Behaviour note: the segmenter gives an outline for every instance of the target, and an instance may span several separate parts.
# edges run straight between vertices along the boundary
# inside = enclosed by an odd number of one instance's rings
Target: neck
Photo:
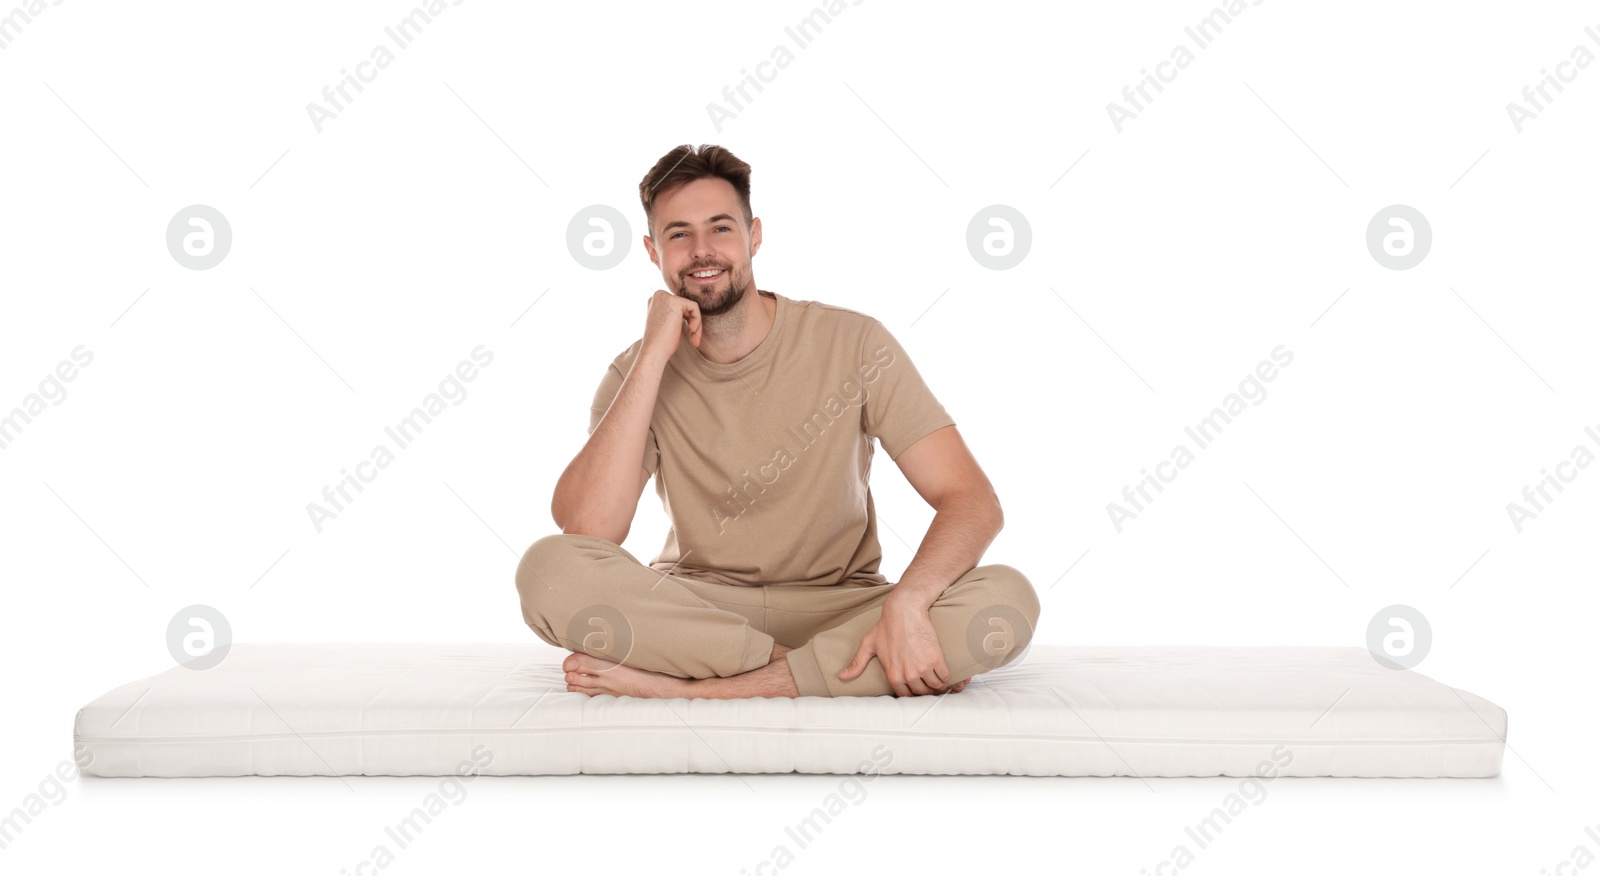
[[[733,364],[747,356],[764,340],[775,320],[776,301],[761,294],[755,290],[753,279],[750,289],[735,307],[725,313],[703,319],[700,353],[708,360],[718,364]]]

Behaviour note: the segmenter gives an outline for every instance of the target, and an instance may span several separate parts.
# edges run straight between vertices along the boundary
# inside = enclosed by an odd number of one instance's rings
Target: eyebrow
[[[706,221],[706,224],[711,225],[721,222],[737,222],[732,215],[724,213],[715,215]],[[664,234],[676,227],[682,227],[686,228],[690,227],[690,223],[684,220],[675,220],[666,224],[662,230]]]

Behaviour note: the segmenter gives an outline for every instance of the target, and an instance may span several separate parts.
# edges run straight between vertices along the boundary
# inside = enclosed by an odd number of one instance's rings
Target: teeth
[[[713,269],[694,273],[691,275],[699,278],[703,278],[713,276],[720,273],[722,269]]]

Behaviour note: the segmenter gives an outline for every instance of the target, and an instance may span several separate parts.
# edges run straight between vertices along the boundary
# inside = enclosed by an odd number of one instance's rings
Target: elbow
[[[1003,510],[997,495],[993,490],[985,488],[954,494],[934,505],[936,512],[948,507],[964,509],[963,513],[981,521],[996,535],[1003,528],[1004,520]]]
[[[618,529],[600,523],[575,518],[563,523],[558,523],[564,535],[580,535],[598,537],[604,539],[620,546],[626,539],[629,529],[625,527]]]
[[[571,534],[573,527],[573,518],[559,500],[559,493],[551,502],[550,511],[552,519],[559,530],[566,534]]]
[[[584,535],[602,538],[621,546],[631,528],[630,521],[626,519],[605,519],[604,515],[593,507],[575,506],[562,503],[559,492],[551,506],[552,519],[563,535]]]
[[[620,546],[626,540],[627,532],[606,532],[597,527],[580,526],[564,527],[562,534],[597,537],[609,541]]]
[[[1004,512],[998,495],[991,484],[986,483],[973,490],[972,502],[982,510],[983,519],[988,523],[993,532],[997,534],[1004,527]]]

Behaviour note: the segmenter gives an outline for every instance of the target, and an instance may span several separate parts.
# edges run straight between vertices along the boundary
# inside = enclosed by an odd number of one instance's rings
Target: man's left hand
[[[913,603],[887,599],[884,604],[880,620],[863,638],[853,660],[838,676],[843,682],[858,677],[875,654],[886,673],[889,684],[897,696],[923,695],[951,690],[958,691],[965,686],[966,680],[959,681],[952,689],[950,674],[927,608]]]

